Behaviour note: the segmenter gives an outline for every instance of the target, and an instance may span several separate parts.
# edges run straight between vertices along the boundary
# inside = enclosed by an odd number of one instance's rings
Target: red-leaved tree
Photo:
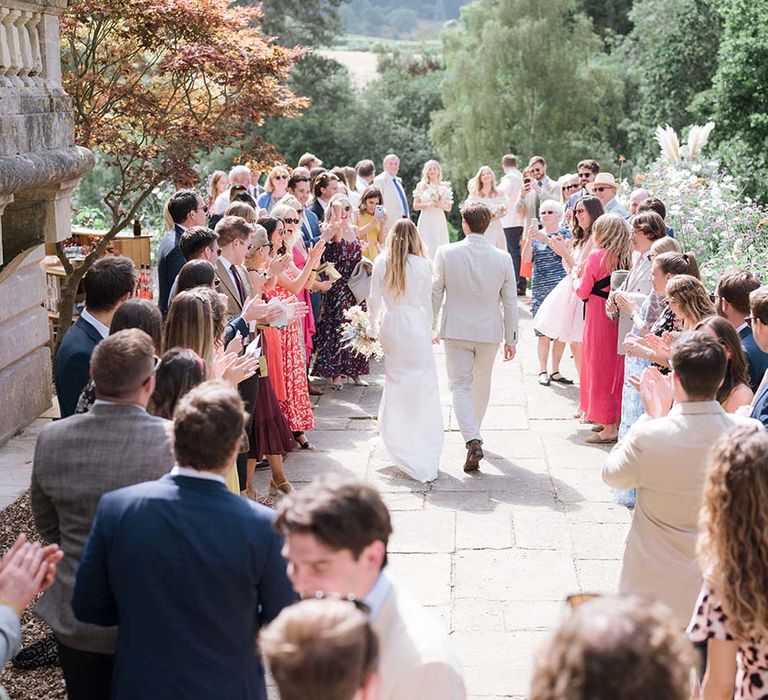
[[[95,260],[102,255],[115,235],[129,224],[146,198],[162,181],[189,182],[196,154],[213,147],[237,145],[244,159],[267,163],[278,155],[248,128],[270,116],[295,116],[307,103],[284,87],[292,66],[302,49],[281,47],[260,31],[261,11],[252,7],[232,7],[224,0],[72,0],[62,19],[63,84],[72,99],[77,143],[100,152],[103,161],[118,174],[117,184],[103,194],[103,201],[111,214],[109,230],[80,266],[74,269],[58,243],[57,254],[67,274],[60,298],[58,334],[59,343],[71,322],[71,311],[79,282]]]

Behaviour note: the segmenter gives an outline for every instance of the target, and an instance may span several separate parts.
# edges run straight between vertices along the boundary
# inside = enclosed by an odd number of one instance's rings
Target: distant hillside
[[[347,33],[387,38],[426,38],[438,31],[447,20],[458,19],[460,6],[467,4],[468,0],[421,0],[417,3],[412,0],[352,0],[340,8],[339,13],[345,23]]]

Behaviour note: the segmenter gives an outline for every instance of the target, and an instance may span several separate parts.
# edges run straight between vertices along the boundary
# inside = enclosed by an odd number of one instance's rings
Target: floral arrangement
[[[425,203],[432,202],[435,204],[444,203],[442,204],[453,205],[453,193],[450,181],[442,181],[437,184],[429,184],[422,187],[419,196],[421,201]]]
[[[700,265],[704,284],[712,290],[717,279],[724,271],[733,268],[748,269],[759,276],[768,270],[768,208],[743,195],[737,180],[721,170],[718,161],[702,156],[702,150],[714,125],[710,123],[702,127],[692,126],[686,147],[681,148],[677,136],[671,128],[657,129],[657,137],[662,147],[662,155],[637,181],[665,203],[667,211],[667,224],[674,229],[675,235],[685,251],[694,253]]]
[[[347,322],[341,325],[341,339],[345,347],[366,358],[382,359],[384,355],[382,347],[378,339],[371,337],[368,332],[369,326],[369,313],[357,305],[351,307],[344,312],[344,316]]]

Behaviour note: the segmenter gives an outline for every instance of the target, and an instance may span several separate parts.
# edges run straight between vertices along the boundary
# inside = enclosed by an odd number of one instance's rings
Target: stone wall
[[[49,407],[52,387],[48,316],[42,305],[46,294],[45,276],[39,264],[43,256],[43,243],[56,243],[69,237],[71,230],[70,196],[81,176],[93,167],[93,156],[88,150],[75,146],[71,104],[61,85],[59,16],[66,6],[64,0],[0,0],[0,394],[3,398],[3,409],[0,413],[0,444]]]

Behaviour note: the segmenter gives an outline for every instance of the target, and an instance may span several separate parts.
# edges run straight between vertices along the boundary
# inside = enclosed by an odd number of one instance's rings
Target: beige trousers
[[[493,343],[445,339],[446,364],[453,404],[453,410],[465,443],[475,439],[481,439],[480,427],[487,409],[490,392],[492,371],[499,344]]]

